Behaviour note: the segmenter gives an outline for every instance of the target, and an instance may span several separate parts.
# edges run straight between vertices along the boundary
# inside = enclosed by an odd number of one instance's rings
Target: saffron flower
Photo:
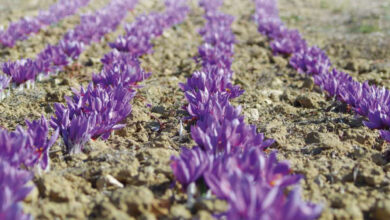
[[[18,169],[18,168],[11,165],[3,158],[0,157],[0,214],[1,218],[6,219],[15,219],[28,220],[32,217],[23,213],[23,209],[21,203],[25,197],[29,194],[32,189],[31,187],[26,186],[26,183],[31,180],[33,176],[30,172],[23,170]]]
[[[331,65],[331,63],[329,59],[326,55],[324,51],[323,52],[320,48],[313,46],[315,47],[303,48],[301,50],[295,51],[290,60],[290,65],[296,69],[301,73],[303,73],[311,75],[322,74],[326,74],[328,71]]]
[[[40,120],[30,121],[26,120],[27,129],[27,133],[30,138],[30,143],[31,147],[34,151],[32,155],[33,159],[32,163],[39,166],[38,167],[42,170],[46,171],[49,170],[49,151],[52,146],[57,139],[59,134],[59,130],[56,130],[53,134],[49,140],[48,136],[49,132],[49,128],[47,120],[42,116]]]
[[[11,77],[12,77],[12,82],[13,82],[19,85],[27,81],[34,80],[36,75],[37,75],[37,70],[34,62],[30,59],[24,59],[13,62],[11,62],[11,61],[3,63],[2,69],[5,74]]]
[[[189,184],[196,181],[209,169],[212,162],[212,158],[199,147],[193,147],[192,149],[188,149],[182,146],[180,157],[172,156],[171,159],[171,167],[177,181],[181,183],[185,190]]]

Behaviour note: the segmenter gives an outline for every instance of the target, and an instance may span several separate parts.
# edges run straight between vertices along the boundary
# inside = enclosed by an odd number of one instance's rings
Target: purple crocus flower
[[[30,145],[30,138],[26,131],[19,125],[16,130],[12,132],[10,132],[4,129],[0,129],[0,158],[8,162],[11,166],[18,167],[22,164],[26,164],[28,166],[33,164],[31,156],[33,155],[33,151]]]
[[[329,59],[326,55],[324,51],[323,52],[320,48],[313,46],[315,47],[304,48],[298,51],[293,51],[295,52],[292,56],[290,60],[290,65],[301,73],[303,74],[303,73],[312,75],[321,74],[326,74],[326,73],[329,69],[331,65],[331,63]]]
[[[325,90],[330,97],[336,96],[340,98],[341,91],[345,90],[345,85],[352,82],[353,80],[351,76],[343,72],[333,69],[332,71],[323,73],[324,74],[319,74],[313,75],[314,80],[315,84],[319,85],[323,90]]]
[[[6,75],[0,74],[0,101],[3,97],[2,94],[5,95],[2,93],[7,87],[8,89],[9,84],[11,80],[11,78]]]
[[[90,139],[92,135],[91,132],[96,123],[96,113],[88,115],[83,114],[76,117],[72,117],[69,109],[67,109],[61,104],[55,103],[55,116],[57,117],[52,117],[50,124],[54,129],[59,130],[59,134],[62,136],[65,146],[65,152],[69,154],[76,154],[82,152],[84,146]]]
[[[69,58],[73,60],[76,60],[79,56],[83,50],[83,43],[80,43],[76,41],[71,41],[61,40],[59,43],[59,47],[67,56]]]
[[[134,56],[138,57],[144,54],[152,52],[152,45],[149,40],[148,38],[140,38],[131,35],[131,36],[122,37],[117,38],[116,42],[112,43],[109,43],[110,47],[119,51],[123,52],[127,52],[133,55]]]
[[[100,74],[93,74],[92,78],[95,85],[101,85],[104,87],[114,87],[121,86],[130,90],[136,88],[140,88],[138,83],[148,78],[152,73],[147,73],[141,68],[139,60],[135,58],[130,56],[130,54],[126,53],[130,57],[126,58],[124,55],[118,58],[115,62],[105,66]],[[110,59],[109,57],[104,57],[107,59]],[[110,62],[109,60],[105,62]]]
[[[274,37],[274,39],[271,43],[270,45],[272,49],[275,54],[293,54],[299,51],[304,50],[307,48],[307,44],[305,40],[301,37],[300,33],[296,30],[290,30],[286,28],[277,33],[281,36]]]
[[[13,47],[17,41],[27,39],[32,33],[36,33],[45,26],[50,25],[57,22],[67,16],[74,14],[78,8],[83,6],[87,4],[90,0],[61,0],[51,6],[49,10],[40,12],[39,15],[33,18],[27,17],[22,18],[16,22],[11,22],[6,30],[0,33],[0,43],[5,46],[9,47]]]
[[[222,7],[223,1],[224,0],[200,0],[199,2],[199,6],[203,7],[205,10],[210,11],[216,11],[221,5]]]
[[[255,182],[259,182],[270,187],[276,187],[276,186],[284,188],[291,185],[297,184],[302,177],[301,175],[292,175],[289,163],[285,161],[278,162],[276,155],[276,151],[271,152],[269,155],[264,154],[261,150],[255,147],[251,147],[243,151],[225,155],[217,158],[212,165],[212,169],[205,172],[205,179],[212,192],[220,198],[226,198],[229,196],[225,193],[232,193],[230,192],[225,192],[223,188],[221,188],[220,181],[228,176],[236,174],[250,176],[251,181]]]
[[[222,183],[230,192],[229,197],[227,200],[229,205],[229,209],[226,213],[226,219],[243,219],[254,220],[258,219],[271,220],[286,220],[305,219],[303,220],[317,219],[321,214],[322,206],[303,202],[300,196],[300,190],[296,188],[286,197],[281,187],[274,187],[270,188],[260,183],[253,183],[249,177],[245,176],[234,175]]]
[[[118,124],[130,114],[131,110],[130,100],[134,97],[135,92],[119,86],[115,88],[103,88],[102,86],[90,84],[87,89],[81,88],[80,91],[73,90],[75,94],[73,97],[64,97],[67,101],[67,109],[64,105],[56,103],[55,106],[56,111],[55,112],[56,117],[52,117],[51,126],[55,129],[60,129],[60,133],[65,143],[67,153],[80,153],[83,147],[91,138],[95,139],[100,137],[104,140],[108,138],[112,131],[122,128],[125,125]]]
[[[202,120],[198,120],[197,124],[191,128],[191,135],[195,142],[203,149],[215,155],[246,150],[247,147],[252,146],[260,149],[264,149],[271,145],[274,141],[272,140],[264,140],[264,137],[262,133],[257,133],[256,127],[245,124],[243,116],[235,115],[241,111],[239,110],[233,110],[229,107],[223,119],[222,118],[218,121],[211,115],[206,115]]]
[[[196,72],[189,78],[185,84],[180,84],[181,90],[190,96],[196,96],[195,93],[201,91],[206,91],[211,94],[216,93],[226,94],[230,99],[240,96],[244,91],[238,86],[233,86],[229,78],[232,74],[231,72],[227,72],[220,68],[212,67],[213,68],[208,68],[201,71]]]
[[[39,167],[43,170],[49,170],[49,150],[54,143],[57,139],[59,134],[59,130],[56,130],[49,140],[48,137],[49,128],[46,119],[42,115],[41,119],[30,122],[30,121],[26,120],[27,128],[27,132],[31,140],[31,146],[35,152],[33,156],[34,158],[34,164],[39,164]]]
[[[30,59],[21,59],[23,60],[18,60],[14,62],[11,62],[11,61],[3,63],[2,69],[5,74],[12,77],[12,82],[16,83],[18,85],[30,80],[34,80],[36,75],[37,75],[37,70],[34,62]]]
[[[207,43],[205,44],[204,44],[198,48],[199,56],[202,61],[202,64],[204,68],[209,68],[213,66],[217,66],[215,67],[230,69],[233,60],[232,55],[233,51],[233,47],[227,44],[219,44],[216,46]]]
[[[190,149],[183,147],[181,153],[179,157],[173,156],[171,158],[171,167],[175,176],[177,181],[181,183],[185,190],[189,184],[196,181],[203,175],[205,171],[209,169],[212,161],[212,158],[207,154],[199,147],[194,147]]]
[[[7,161],[0,157],[0,215],[0,219],[14,219],[27,220],[31,219],[31,215],[26,215],[23,213],[23,209],[20,203],[28,195],[32,188],[26,186],[26,183],[31,180],[33,176],[30,172],[22,170],[10,165]]]

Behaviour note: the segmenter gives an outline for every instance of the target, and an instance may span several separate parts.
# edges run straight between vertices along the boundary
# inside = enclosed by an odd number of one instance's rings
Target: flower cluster
[[[27,168],[31,169],[35,169],[39,171],[49,169],[49,150],[58,137],[58,131],[55,131],[50,138],[48,124],[45,118],[42,115],[42,118],[34,121],[26,121],[27,129],[25,129],[20,126],[19,125],[15,131],[10,132],[4,129],[0,129],[0,213],[1,219],[30,219],[30,216],[23,214],[21,206],[19,203],[25,198],[30,191],[32,187],[26,187],[26,183],[32,179],[32,174],[29,172],[20,168],[22,165]]]
[[[82,88],[78,91],[75,88],[73,97],[65,97],[67,105],[55,103],[55,116],[52,117],[51,124],[53,128],[58,129],[63,139],[65,146],[65,152],[70,154],[79,153],[83,150],[84,145],[91,139],[95,139],[100,138],[104,140],[108,138],[112,131],[123,128],[126,125],[120,124],[131,112],[131,106],[130,102],[136,93],[135,89],[141,87],[137,84],[152,75],[146,72],[142,69],[138,57],[148,52],[150,47],[143,47],[146,45],[151,45],[151,39],[162,34],[164,29],[178,23],[183,20],[188,11],[185,1],[168,1],[166,11],[162,13],[153,13],[146,15],[137,18],[135,22],[126,26],[127,32],[126,37],[119,37],[119,39],[130,39],[134,47],[127,48],[118,48],[114,46],[115,49],[102,58],[103,68],[99,74],[93,74],[92,81],[86,89]],[[183,9],[181,13],[176,13],[179,9]]]
[[[151,38],[161,35],[164,29],[168,27],[172,26],[182,21],[189,11],[188,7],[184,4],[185,0],[171,0],[166,2],[167,8],[166,13],[154,13],[137,17],[136,21],[126,26],[126,33],[124,36],[120,36],[116,41],[110,44],[111,48],[115,49],[121,52],[126,52],[131,53],[134,57],[138,57],[144,54],[153,52],[152,51],[153,44],[152,46]]]
[[[199,47],[199,60],[202,64],[202,70],[194,73],[185,84],[179,84],[189,103],[185,108],[190,115],[189,119],[196,119],[196,123],[191,128],[191,136],[197,145],[190,149],[183,148],[179,157],[173,156],[171,166],[177,181],[181,183],[184,188],[200,180],[204,180],[208,187],[218,198],[226,200],[229,205],[228,211],[222,214],[228,219],[313,219],[319,217],[322,207],[301,201],[299,188],[295,188],[287,197],[284,192],[287,186],[297,184],[302,177],[298,175],[293,175],[287,161],[278,162],[275,151],[267,154],[263,151],[272,144],[275,140],[265,139],[263,133],[258,133],[256,127],[245,123],[240,108],[230,104],[229,100],[242,94],[244,91],[230,82],[232,74],[231,66],[235,40],[231,28],[233,18],[218,11],[218,7],[223,3],[219,0],[201,1],[200,4],[206,11],[205,17],[206,21],[205,27],[198,32],[203,36],[204,44]]]
[[[67,32],[57,45],[48,45],[44,50],[39,53],[35,59],[25,59],[14,61],[9,61],[2,64],[2,69],[4,73],[11,77],[11,82],[15,85],[21,85],[27,82],[27,87],[34,82],[37,76],[44,76],[51,73],[55,73],[71,63],[72,61],[77,59],[84,49],[84,45],[88,45],[94,41],[98,41],[103,38],[104,35],[114,30],[118,26],[125,16],[128,10],[132,9],[137,1],[135,0],[128,0],[124,1],[120,0],[113,0],[105,7],[97,11],[93,14],[82,15],[80,24],[75,27],[74,29]]]
[[[49,130],[48,123],[42,115],[41,119],[33,121],[26,121],[27,129],[24,129],[19,125],[15,131],[10,132],[4,129],[0,129],[0,159],[8,162],[10,165],[18,168],[21,164],[26,167],[31,168],[37,167],[38,169],[45,170],[49,169],[49,159],[48,154],[51,147],[57,139],[58,135],[58,131],[55,131],[49,139]]]
[[[67,103],[67,108],[62,104],[55,103],[55,117],[52,117],[51,125],[55,129],[59,129],[65,144],[67,153],[80,153],[85,143],[91,139],[95,139],[100,137],[104,140],[108,138],[112,130],[120,129],[125,126],[119,123],[122,121],[130,114],[131,110],[130,100],[134,97],[135,91],[125,88],[121,85],[114,87],[104,87],[98,84],[96,85],[90,83],[87,89],[82,88],[78,91],[74,90],[74,97],[66,97]]]
[[[39,32],[39,30],[46,26],[56,23],[64,18],[73,14],[81,7],[87,5],[90,0],[61,0],[50,6],[50,8],[46,11],[40,11],[39,15],[33,18],[27,17],[21,18],[19,21],[10,23],[7,29],[0,31],[0,42],[3,46],[12,47],[15,45],[16,41],[27,39],[30,34]]]
[[[21,170],[11,165],[4,160],[0,158],[0,215],[2,219],[14,219],[27,220],[31,219],[31,216],[24,214],[20,202],[28,195],[32,188],[27,186],[26,187],[26,183],[32,179],[32,175],[29,171]]]
[[[257,24],[259,32],[263,33],[273,40],[271,46],[274,52],[289,55],[291,55],[290,61],[290,65],[301,73],[313,76],[315,84],[319,85],[328,95],[348,104],[358,114],[369,119],[363,123],[371,129],[380,129],[380,136],[390,143],[390,91],[384,88],[379,88],[374,85],[369,85],[368,82],[360,83],[347,74],[331,67],[331,63],[325,52],[316,46],[308,47],[304,40],[300,36],[296,30],[289,30],[281,20],[279,16],[276,4],[276,0],[256,0],[256,13],[254,17]],[[276,42],[289,42],[293,47],[284,45],[280,47],[272,47]],[[289,33],[295,32],[294,37]],[[287,48],[295,48],[293,51]]]

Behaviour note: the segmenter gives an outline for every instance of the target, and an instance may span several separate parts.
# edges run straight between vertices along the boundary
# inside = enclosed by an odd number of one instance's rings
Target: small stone
[[[161,106],[156,106],[152,107],[151,111],[155,113],[162,114],[165,112],[165,107]]]
[[[308,134],[307,135],[305,139],[306,144],[319,143],[320,143],[320,134],[317,132],[311,132]]]
[[[112,176],[108,174],[104,176],[102,176],[97,180],[96,185],[99,190],[101,190],[105,188],[123,188],[124,186],[124,185]]]
[[[295,105],[300,106],[306,108],[314,108],[318,107],[318,104],[314,98],[314,96],[308,95],[299,95],[295,100]]]

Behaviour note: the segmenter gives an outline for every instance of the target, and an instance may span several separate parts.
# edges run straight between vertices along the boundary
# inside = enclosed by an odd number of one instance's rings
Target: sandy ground
[[[186,195],[182,193],[179,186],[171,187],[173,177],[169,164],[170,155],[179,153],[180,146],[193,146],[188,125],[184,124],[186,129],[183,136],[179,136],[180,119],[187,114],[180,109],[186,102],[178,86],[178,82],[185,82],[186,78],[199,67],[193,59],[201,42],[197,29],[203,26],[202,10],[192,0],[191,5],[192,12],[185,22],[167,31],[154,41],[154,53],[142,57],[142,66],[154,74],[146,81],[133,101],[133,113],[126,121],[127,127],[114,133],[108,141],[92,141],[87,147],[86,153],[70,157],[62,154],[60,139],[52,149],[50,172],[35,177],[33,183],[36,187],[24,203],[25,210],[37,219],[170,219],[211,218],[211,214],[226,209],[224,202],[213,199],[199,198],[192,207],[186,206]],[[233,103],[242,106],[248,122],[255,125],[269,138],[274,138],[277,142],[270,148],[278,150],[280,159],[290,159],[294,172],[306,175],[302,183],[305,199],[324,204],[325,208],[320,219],[390,219],[390,170],[388,145],[378,138],[378,133],[363,126],[363,118],[356,117],[342,104],[329,99],[311,81],[288,66],[288,58],[273,56],[266,38],[258,33],[250,17],[254,12],[254,6],[250,0],[235,1],[226,0],[222,10],[237,17],[232,29],[237,37],[233,67],[235,73],[234,82],[247,91]],[[328,52],[333,63],[359,80],[389,87],[390,61],[390,18],[387,12],[390,8],[390,1],[369,0],[349,1],[280,0],[279,4],[282,17],[290,27],[298,28],[311,44],[317,44]],[[106,43],[112,41],[123,31],[122,27],[99,43],[93,44],[72,67],[45,81],[37,83],[35,89],[13,93],[0,104],[0,125],[13,130],[17,124],[22,124],[25,118],[36,119],[42,114],[48,117],[53,114],[53,102],[64,102],[64,95],[71,95],[70,89],[89,82],[93,72],[98,72],[101,67],[99,59],[110,50]],[[46,42],[57,42],[65,31],[77,24],[79,17],[75,15],[41,32],[14,48],[0,50],[0,61],[22,57],[32,57],[45,46]],[[9,1],[10,6],[4,7],[0,8],[7,13],[1,15],[1,23],[6,24],[5,18],[14,20],[24,13],[35,13],[36,6],[24,5],[16,10],[18,3]],[[137,6],[133,13],[126,18],[130,23],[139,13],[162,9],[161,1],[146,1]],[[87,6],[83,12],[102,6],[109,0],[93,0],[94,4]],[[109,183],[110,177],[118,180],[124,187]],[[52,1],[44,1],[40,7],[47,7]]]

